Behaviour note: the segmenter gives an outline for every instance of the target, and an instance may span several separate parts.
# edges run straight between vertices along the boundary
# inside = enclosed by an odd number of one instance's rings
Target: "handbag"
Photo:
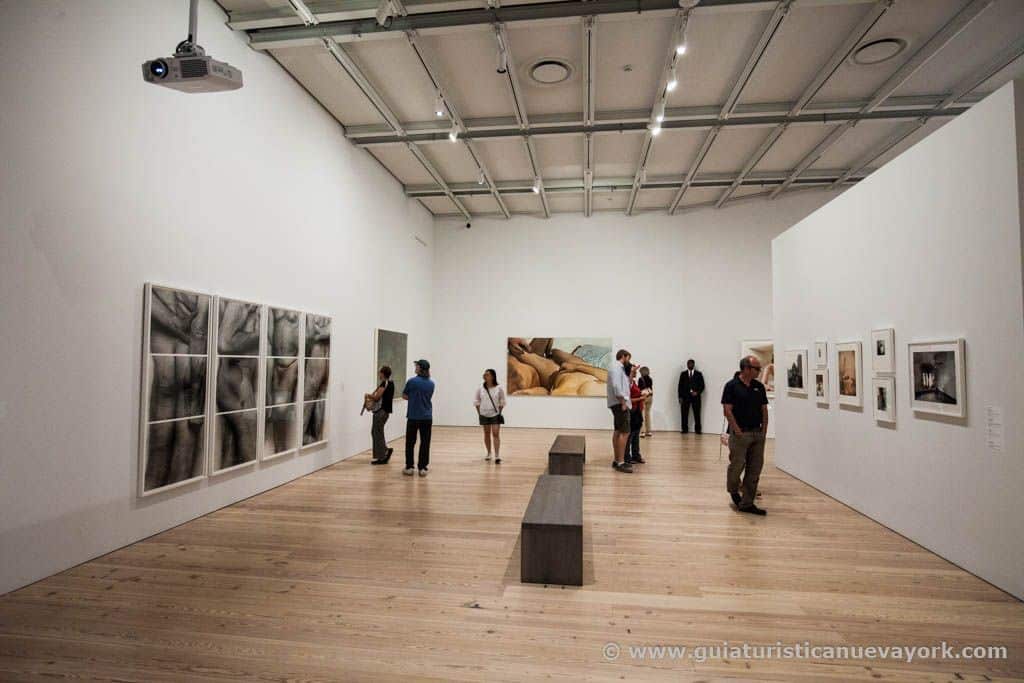
[[[498,420],[498,424],[505,424],[505,420],[500,409],[498,409],[490,392],[488,387],[484,387],[487,394],[493,407],[498,414],[497,416]]]

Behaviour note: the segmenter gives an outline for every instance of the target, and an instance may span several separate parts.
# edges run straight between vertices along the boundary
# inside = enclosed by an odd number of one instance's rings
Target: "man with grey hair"
[[[762,516],[767,512],[754,504],[760,475],[763,467],[766,434],[768,423],[767,394],[764,385],[756,379],[762,370],[760,362],[755,356],[746,356],[739,361],[740,372],[724,386],[722,400],[724,414],[729,426],[729,464],[727,472],[727,490],[739,511]]]

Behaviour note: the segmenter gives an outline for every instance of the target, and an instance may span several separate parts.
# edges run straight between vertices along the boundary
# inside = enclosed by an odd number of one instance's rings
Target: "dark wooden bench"
[[[583,475],[585,461],[586,445],[585,437],[573,435],[558,435],[555,440],[549,452],[548,459],[548,473],[552,475]]]
[[[582,477],[570,475],[546,475],[539,476],[522,522],[521,532],[521,581],[525,583],[538,583],[572,585],[582,585],[583,543]]]

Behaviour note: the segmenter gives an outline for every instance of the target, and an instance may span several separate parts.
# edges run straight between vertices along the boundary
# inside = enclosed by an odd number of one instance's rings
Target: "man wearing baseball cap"
[[[414,362],[415,376],[406,381],[402,396],[407,402],[407,424],[405,446],[406,464],[403,474],[409,476],[415,475],[414,462],[414,449],[418,433],[420,444],[417,467],[419,476],[424,477],[428,474],[430,444],[432,425],[432,396],[436,385],[430,378],[430,364],[427,360],[421,359]]]

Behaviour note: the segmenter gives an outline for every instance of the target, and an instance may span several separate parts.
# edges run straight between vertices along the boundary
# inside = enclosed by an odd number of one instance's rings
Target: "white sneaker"
[[[486,460],[484,461],[489,461],[493,458],[492,457],[491,453],[487,453],[484,459]]]
[[[420,469],[419,472],[419,476],[421,477],[425,477],[429,474],[427,469]]]
[[[409,476],[413,476],[415,472],[416,471],[412,468],[407,468],[403,469],[403,475]]]

